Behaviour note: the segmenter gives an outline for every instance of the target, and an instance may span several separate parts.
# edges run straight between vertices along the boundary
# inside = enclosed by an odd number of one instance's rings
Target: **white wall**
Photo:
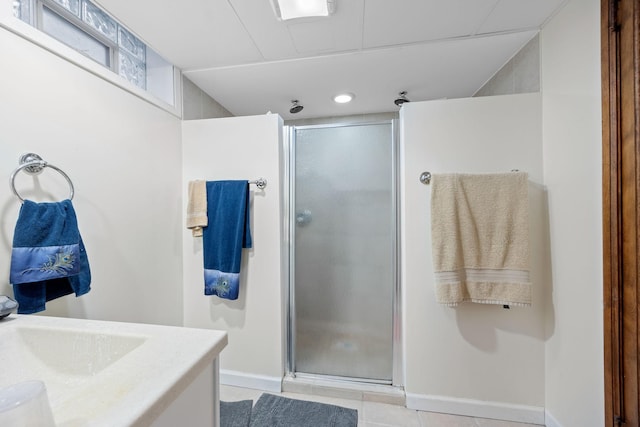
[[[549,192],[549,201],[553,282],[553,303],[547,316],[549,337],[546,348],[546,408],[555,421],[550,420],[549,426],[601,426],[604,422],[602,274],[601,129],[600,34],[600,6],[597,0],[573,0],[544,28],[541,35],[543,112],[543,143],[545,184]]]
[[[488,96],[503,95],[521,93],[531,93],[540,91],[540,56],[539,35],[536,35],[524,46],[473,95],[476,96]]]
[[[18,156],[31,150],[65,171],[72,178],[76,191],[74,202],[93,277],[91,293],[79,298],[68,296],[48,303],[45,314],[75,317],[179,325],[182,319],[180,223],[181,219],[180,120],[166,112],[5,30],[0,27],[0,51],[2,75],[0,79],[0,175],[4,177],[0,192],[0,294],[13,295],[8,279],[13,232],[20,205],[5,181],[18,165]],[[35,181],[22,172],[15,181],[25,194],[43,200],[61,199],[68,196],[67,184],[50,168],[36,179],[43,191],[29,192]],[[54,198],[41,198],[47,192]]]
[[[498,402],[503,413],[508,404],[547,408],[550,423],[565,426],[601,426],[603,418],[600,77],[599,72],[599,1],[573,0],[541,31],[542,117],[534,105],[537,95],[412,103],[403,106],[405,129],[403,203],[406,388],[415,403],[448,404],[465,409],[480,401]],[[279,234],[279,164],[280,120],[277,115],[184,122],[184,141],[197,134],[194,147],[186,141],[182,163],[180,119],[0,28],[0,51],[2,74],[0,81],[0,173],[8,178],[23,151],[35,151],[70,174],[76,186],[75,205],[93,273],[92,292],[78,299],[70,296],[48,303],[46,314],[181,325],[186,325],[228,330],[230,344],[221,357],[222,369],[275,378],[282,375],[283,335]],[[447,308],[434,304],[429,266],[428,211],[429,188],[417,182],[421,171],[462,170],[472,172],[514,169],[527,170],[533,183],[543,183],[548,191],[551,269],[538,268],[533,308],[504,310],[491,306]],[[252,179],[261,175],[270,181],[265,193],[253,192],[254,249],[245,253],[245,272],[240,301],[230,302],[202,296],[201,251],[184,227],[182,194],[189,179]],[[453,130],[471,133],[478,123],[493,123],[495,134],[500,136],[503,124],[526,115],[543,121],[542,135],[522,131],[522,138],[542,138],[542,146],[527,142],[526,147],[489,140],[477,145],[470,136],[465,146],[447,145],[444,138],[424,139],[455,119],[462,104],[473,117]],[[11,241],[20,203],[5,184],[0,189],[0,294],[13,294],[8,282]],[[66,184],[49,171],[38,179],[42,189],[57,198],[66,196]],[[34,180],[20,174],[17,184],[27,190]],[[488,106],[507,110],[487,117]],[[541,326],[541,308],[546,306],[545,327]],[[543,247],[545,234],[533,235]],[[543,271],[551,272],[552,280],[547,281]],[[544,267],[542,255],[535,263]]]
[[[226,117],[232,117],[233,115],[221,105],[196,85],[183,75],[182,78],[182,116],[183,120],[191,120]]]
[[[195,179],[212,180],[265,178],[269,182],[264,192],[251,185],[251,229],[254,248],[243,250],[239,299],[232,301],[204,295],[202,238],[193,238],[190,231],[184,228],[182,232],[184,252],[184,326],[226,330],[229,335],[229,344],[220,357],[220,366],[223,371],[222,381],[228,383],[230,377],[247,377],[264,379],[266,388],[280,388],[284,363],[283,287],[281,276],[280,163],[281,158],[282,120],[278,115],[255,116],[183,121],[183,188],[185,199],[188,182]]]
[[[548,285],[544,193],[542,186],[541,117],[540,94],[527,94],[425,102],[414,102],[404,105],[401,111],[402,236],[404,311],[404,328],[406,347],[406,389],[408,406],[417,409],[441,411],[542,423],[544,416],[544,319]],[[531,274],[533,289],[533,303],[531,308],[512,307],[509,311],[500,306],[463,303],[456,309],[435,303],[430,238],[430,188],[417,179],[424,170],[434,173],[455,172],[477,173],[506,172],[513,169],[528,171],[530,184],[531,232]]]

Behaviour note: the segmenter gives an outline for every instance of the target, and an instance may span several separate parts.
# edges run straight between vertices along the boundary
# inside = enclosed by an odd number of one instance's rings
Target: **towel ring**
[[[40,174],[45,167],[51,168],[60,173],[65,179],[69,185],[70,189],[70,194],[68,199],[72,200],[74,196],[74,187],[72,182],[68,175],[59,168],[45,161],[38,155],[34,153],[28,153],[21,156],[19,160],[20,166],[14,170],[10,176],[10,186],[13,192],[20,201],[25,202],[18,192],[15,186],[15,178],[18,172],[22,170],[31,175],[35,175]]]

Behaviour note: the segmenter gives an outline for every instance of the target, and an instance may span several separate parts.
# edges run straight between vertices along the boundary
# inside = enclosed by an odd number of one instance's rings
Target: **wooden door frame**
[[[602,155],[603,159],[603,263],[604,337],[605,427],[640,425],[639,412],[638,377],[639,373],[638,306],[639,299],[638,272],[640,265],[640,216],[638,210],[638,200],[640,192],[640,93],[639,88],[640,64],[640,5],[638,0],[601,0],[602,97],[603,131]]]

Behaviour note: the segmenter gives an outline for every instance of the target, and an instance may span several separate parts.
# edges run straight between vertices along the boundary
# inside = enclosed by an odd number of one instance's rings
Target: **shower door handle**
[[[296,224],[300,226],[304,226],[310,223],[312,218],[311,211],[307,209],[306,209],[301,212],[297,212],[296,215]]]

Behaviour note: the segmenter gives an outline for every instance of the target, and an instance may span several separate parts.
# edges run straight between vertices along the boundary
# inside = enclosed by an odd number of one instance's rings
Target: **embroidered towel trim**
[[[30,314],[45,310],[46,302],[72,293],[79,297],[90,291],[91,273],[85,248],[79,232],[75,211],[70,200],[53,203],[36,203],[26,199],[22,205],[14,232],[10,271],[10,281],[13,286],[15,299],[19,304],[18,314]]]
[[[465,301],[478,303],[523,306],[531,306],[531,286],[529,274],[528,176],[523,171],[499,174],[435,174],[432,179],[431,208],[431,227],[436,299],[438,303],[454,307]]]
[[[193,237],[199,237],[203,235],[203,227],[208,226],[207,209],[207,204],[206,181],[202,180],[197,180],[188,182],[188,199],[187,210],[186,227],[192,230]]]

